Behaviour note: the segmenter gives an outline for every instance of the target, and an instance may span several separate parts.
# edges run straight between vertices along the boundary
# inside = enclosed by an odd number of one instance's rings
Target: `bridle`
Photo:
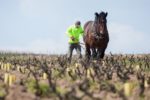
[[[93,25],[93,29],[94,37],[98,40],[104,38],[104,33],[106,24],[105,26],[105,23],[107,22],[100,22],[102,23],[96,22],[95,21]],[[102,31],[102,32],[101,33],[101,31]]]

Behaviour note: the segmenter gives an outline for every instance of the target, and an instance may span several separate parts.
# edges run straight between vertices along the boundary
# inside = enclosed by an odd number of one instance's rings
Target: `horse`
[[[85,44],[85,52],[86,58],[90,59],[91,58],[91,54],[92,56],[92,58],[97,59],[103,59],[104,55],[105,55],[105,51],[107,47],[109,40],[109,34],[107,28],[107,20],[106,18],[108,14],[107,12],[103,12],[103,11],[99,13],[96,12],[95,15],[95,20],[93,21],[89,21],[85,23],[84,27],[84,31],[83,40]],[[91,53],[92,50],[92,54]]]

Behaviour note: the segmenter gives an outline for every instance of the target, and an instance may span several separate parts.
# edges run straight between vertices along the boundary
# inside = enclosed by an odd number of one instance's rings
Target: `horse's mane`
[[[94,23],[99,23],[99,19],[101,16],[105,16],[105,12],[102,11],[102,12],[98,14],[99,13],[95,13],[96,16],[95,17]]]
[[[99,15],[100,16],[105,15],[105,12],[102,11]]]

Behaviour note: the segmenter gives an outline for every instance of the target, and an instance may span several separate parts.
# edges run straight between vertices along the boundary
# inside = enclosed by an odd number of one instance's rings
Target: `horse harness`
[[[95,40],[99,41],[100,40],[104,39],[104,35],[101,33],[97,31],[96,26],[97,25],[94,25],[98,23],[94,23],[93,22],[92,27],[93,27],[92,34],[94,36]]]

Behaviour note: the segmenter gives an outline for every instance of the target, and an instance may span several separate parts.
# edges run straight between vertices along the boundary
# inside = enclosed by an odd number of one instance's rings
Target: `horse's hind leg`
[[[89,60],[91,56],[91,53],[90,48],[87,44],[86,47],[86,51],[85,49],[86,56],[85,54],[86,58],[87,59]]]

